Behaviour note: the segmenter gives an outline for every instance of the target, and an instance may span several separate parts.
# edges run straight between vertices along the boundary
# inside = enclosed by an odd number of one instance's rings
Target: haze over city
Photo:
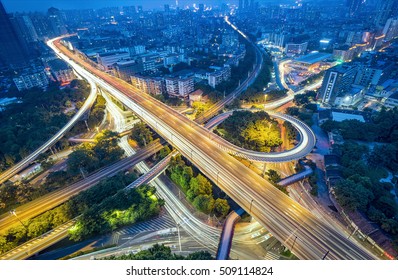
[[[219,5],[223,3],[227,3],[238,4],[238,0],[227,1],[225,0],[206,0],[202,1],[184,0],[174,1],[176,0],[151,0],[147,1],[141,0],[85,0],[81,1],[77,0],[37,0],[33,1],[29,0],[4,0],[3,2],[8,11],[42,11],[46,10],[50,7],[56,7],[60,9],[85,9],[92,8],[115,7],[119,6],[142,5],[146,9],[162,9],[165,4],[174,5],[178,4],[180,8],[184,8],[186,6],[192,6],[195,2],[196,4],[203,3],[209,5]],[[261,3],[293,3],[294,1],[290,0],[276,1],[278,0],[260,0]]]

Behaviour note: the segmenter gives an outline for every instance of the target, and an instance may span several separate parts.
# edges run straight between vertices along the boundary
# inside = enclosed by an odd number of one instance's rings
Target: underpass
[[[263,225],[267,227],[278,239],[290,246],[295,242],[295,254],[304,259],[320,259],[325,257],[335,259],[366,259],[374,257],[354,244],[328,225],[321,222],[306,209],[274,188],[269,182],[260,178],[251,170],[243,170],[241,164],[219,148],[214,140],[215,135],[204,128],[188,120],[182,115],[149,96],[144,95],[138,92],[129,84],[103,73],[71,54],[67,55],[76,60],[93,74],[91,78],[110,92],[115,97],[131,109],[164,138],[195,164],[202,172],[220,187],[247,211],[250,209],[251,214]],[[64,56],[64,58],[78,71],[87,71]],[[69,53],[58,44],[58,48],[63,49],[64,53]],[[49,45],[59,52],[50,41]],[[293,238],[297,235],[301,238]]]

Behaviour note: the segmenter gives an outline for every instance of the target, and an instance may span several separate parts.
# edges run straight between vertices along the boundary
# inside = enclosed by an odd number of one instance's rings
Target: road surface
[[[60,190],[52,192],[37,199],[23,205],[19,207],[15,210],[19,218],[22,222],[39,215],[65,202],[75,195],[95,185],[102,179],[116,175],[119,172],[127,169],[135,165],[157,152],[162,148],[162,144],[158,141],[140,150],[133,156],[121,160],[111,166],[105,167],[82,180]],[[19,222],[16,216],[6,213],[0,216],[0,232],[4,232],[8,229],[18,224]]]
[[[273,234],[279,240],[289,247],[294,247],[292,251],[301,259],[374,259],[372,255],[362,249],[335,230],[315,217],[312,213],[278,190],[267,181],[248,169],[226,152],[219,148],[215,135],[205,128],[193,122],[154,98],[138,91],[127,83],[102,72],[73,54],[60,44],[58,39],[48,41],[49,46],[53,49],[78,72],[83,72],[90,76],[96,83],[105,89],[142,119],[177,149],[223,190],[235,201]]]

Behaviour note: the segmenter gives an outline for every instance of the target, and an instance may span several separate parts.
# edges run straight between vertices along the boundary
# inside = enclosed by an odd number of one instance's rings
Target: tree
[[[206,214],[210,214],[213,210],[214,206],[214,200],[211,196],[207,195],[198,195],[194,200],[192,204],[198,210]]]
[[[308,104],[309,102],[309,97],[305,94],[298,94],[294,96],[293,102],[298,106],[303,106]]]
[[[124,151],[118,146],[118,133],[107,130],[99,134],[96,138],[97,142],[93,149],[96,156],[101,163],[101,165],[106,165],[111,163],[119,159],[124,155]]]
[[[363,211],[369,203],[373,198],[373,195],[371,191],[365,188],[360,184],[348,179],[345,179],[338,182],[335,188],[335,191],[337,200],[342,207],[347,209],[350,211],[354,211],[358,209]]]
[[[270,117],[267,113],[262,111],[253,113],[249,111],[235,111],[232,116],[226,119],[219,127],[219,133],[227,140],[238,146],[248,149],[259,151],[269,152],[273,148],[278,146],[283,142],[280,138],[280,132],[276,121],[270,118]]]
[[[286,113],[289,115],[294,116],[298,116],[300,112],[299,113],[299,108],[295,107],[289,107],[286,109]]]
[[[187,63],[181,62],[176,64],[173,67],[173,72],[176,72],[189,68],[189,65]]]
[[[277,183],[281,180],[281,176],[280,175],[277,171],[270,169],[266,172],[266,173],[268,177],[269,180],[273,183]]]
[[[283,124],[283,125],[286,130],[287,136],[290,141],[296,140],[297,136],[297,131],[294,127],[290,122],[285,121]]]
[[[190,188],[195,196],[202,195],[211,195],[212,193],[212,186],[210,182],[211,181],[208,181],[206,177],[205,177],[201,174],[200,174],[196,177],[191,178],[190,183]]]
[[[373,150],[368,157],[368,162],[370,166],[374,167],[378,167],[382,166],[390,169],[391,170],[397,170],[398,168],[398,150],[396,146],[391,144],[387,144],[385,145],[375,146]]]
[[[98,160],[93,151],[86,146],[84,146],[84,147],[77,150],[72,153],[68,156],[67,167],[67,171],[71,176],[75,176],[79,174],[84,171],[89,172],[96,168],[98,165]]]
[[[150,248],[146,250],[142,250],[135,254],[122,255],[118,256],[113,255],[109,257],[104,258],[104,260],[185,260],[183,259],[190,260],[213,260],[213,259],[210,253],[206,251],[202,251],[196,252],[190,254],[185,257],[172,253],[171,248],[162,244],[155,244]]]
[[[214,212],[216,216],[221,217],[225,217],[228,213],[230,209],[230,207],[226,199],[217,198],[214,203]]]
[[[135,140],[140,146],[145,146],[154,140],[153,139],[153,138],[151,130],[142,122],[139,123],[134,125],[134,126],[131,133],[131,138]]]
[[[166,157],[170,154],[171,150],[167,144],[166,146],[161,149],[160,152],[160,158],[162,159]]]

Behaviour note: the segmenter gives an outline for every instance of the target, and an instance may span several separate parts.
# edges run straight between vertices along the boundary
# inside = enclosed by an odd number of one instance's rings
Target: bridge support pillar
[[[265,176],[266,170],[267,165],[266,162],[264,162],[262,176],[263,178]]]

